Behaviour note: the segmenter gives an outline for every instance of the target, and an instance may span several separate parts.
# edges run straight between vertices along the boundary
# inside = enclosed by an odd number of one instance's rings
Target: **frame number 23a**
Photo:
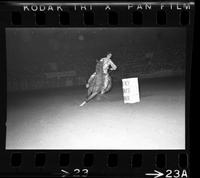
[[[181,170],[183,171],[177,170],[172,170],[168,169],[167,171],[166,169],[166,176],[164,177],[169,178],[187,178],[188,177],[187,172],[186,170]]]

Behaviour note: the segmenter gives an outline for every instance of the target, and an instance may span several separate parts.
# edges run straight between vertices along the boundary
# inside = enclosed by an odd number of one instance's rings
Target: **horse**
[[[106,75],[109,75],[108,78],[108,83],[106,87],[104,87],[105,74],[103,72],[103,62],[101,61],[97,61],[95,73],[96,73],[94,78],[90,81],[88,89],[88,94],[85,100],[80,106],[82,106],[98,95],[103,93],[104,94],[108,92],[108,90],[109,92],[112,86],[112,82],[111,78],[109,74]]]

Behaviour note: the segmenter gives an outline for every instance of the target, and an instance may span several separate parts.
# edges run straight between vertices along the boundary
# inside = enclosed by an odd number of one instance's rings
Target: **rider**
[[[107,56],[99,60],[103,63],[103,67],[104,81],[104,88],[101,92],[101,94],[104,94],[104,90],[107,86],[109,79],[109,75],[108,70],[116,70],[117,68],[117,66],[113,63],[111,59],[112,55],[112,53],[108,53]],[[93,80],[96,74],[96,72],[94,72],[90,77],[87,84],[86,83],[86,88],[88,88],[89,87],[89,83]],[[108,68],[111,67],[110,69]]]

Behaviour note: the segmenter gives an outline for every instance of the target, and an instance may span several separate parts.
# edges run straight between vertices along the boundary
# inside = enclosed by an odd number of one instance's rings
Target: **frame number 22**
[[[89,173],[88,169],[74,169],[73,172],[73,177],[87,177],[88,175],[88,171]]]

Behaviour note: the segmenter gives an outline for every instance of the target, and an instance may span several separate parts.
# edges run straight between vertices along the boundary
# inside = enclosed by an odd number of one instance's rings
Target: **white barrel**
[[[125,78],[127,79],[122,79],[122,83],[123,93],[124,103],[135,103],[140,102],[139,87],[138,78]]]

